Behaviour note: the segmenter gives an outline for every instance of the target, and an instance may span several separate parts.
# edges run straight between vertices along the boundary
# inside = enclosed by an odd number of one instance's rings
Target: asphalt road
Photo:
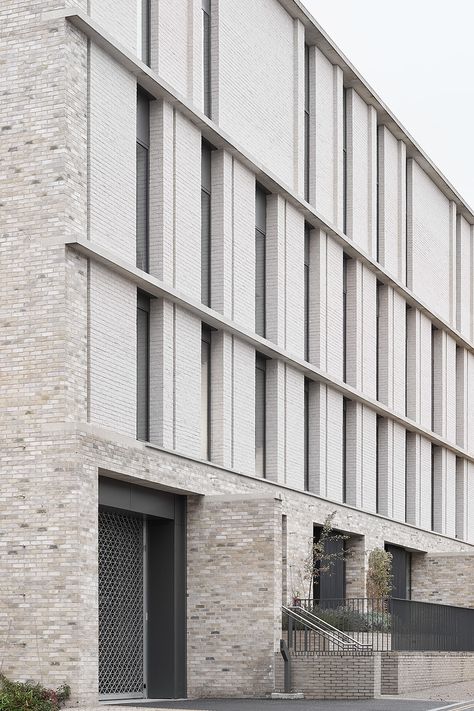
[[[340,701],[296,700],[292,701],[278,700],[236,699],[168,701],[153,701],[141,703],[134,702],[133,707],[140,707],[170,711],[442,711],[474,711],[474,702],[447,702],[385,698],[362,701]],[[122,708],[126,709],[125,703]]]

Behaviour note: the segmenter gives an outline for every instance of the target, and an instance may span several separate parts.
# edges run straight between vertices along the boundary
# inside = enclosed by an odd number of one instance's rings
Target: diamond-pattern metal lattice
[[[100,510],[99,515],[99,694],[104,695],[137,695],[143,692],[143,520],[126,515]]]

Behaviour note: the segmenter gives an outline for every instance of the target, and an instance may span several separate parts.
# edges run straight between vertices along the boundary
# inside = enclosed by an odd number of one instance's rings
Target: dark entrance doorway
[[[321,571],[315,579],[313,589],[313,597],[315,602],[330,603],[332,600],[337,607],[339,601],[345,598],[345,565],[344,554],[346,542],[345,539],[327,540],[325,544],[325,549],[328,554],[338,554],[338,557],[333,559],[329,571]],[[314,538],[315,542],[319,541],[323,528],[315,526],[314,529]],[[319,564],[316,564],[317,569]]]
[[[404,599],[411,599],[411,553],[404,548],[390,544],[385,544],[385,550],[392,554],[392,589],[391,596],[395,598]]]
[[[186,696],[185,621],[185,498],[149,488],[132,485],[101,476],[99,480],[99,695],[103,699],[146,698],[173,698]]]

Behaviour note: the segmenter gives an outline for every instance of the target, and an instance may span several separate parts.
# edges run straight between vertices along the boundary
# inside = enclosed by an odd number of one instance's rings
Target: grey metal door
[[[99,510],[99,693],[102,698],[142,698],[144,693],[144,518],[105,510]]]
[[[388,544],[386,544],[384,549],[392,555],[392,577],[393,575],[391,596],[400,599],[410,599],[411,595],[411,553],[400,547]]]
[[[338,556],[333,559],[329,570],[321,572],[314,581],[313,590],[313,595],[314,599],[328,606],[338,607],[345,596],[345,561],[344,557],[345,545],[345,540],[341,539],[327,540],[325,543],[325,550],[326,554]],[[315,541],[319,540],[322,529],[316,526],[314,532]]]

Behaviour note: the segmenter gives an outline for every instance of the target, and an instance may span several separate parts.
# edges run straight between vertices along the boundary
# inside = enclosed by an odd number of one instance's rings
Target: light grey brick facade
[[[151,67],[137,58],[137,3],[121,0],[3,0],[0,7],[0,353],[1,401],[0,654],[2,670],[13,677],[71,684],[74,701],[95,704],[99,693],[98,513],[100,476],[182,496],[187,499],[187,694],[192,695],[266,695],[276,689],[275,660],[280,634],[280,604],[301,588],[302,566],[314,528],[335,510],[334,526],[350,535],[351,555],[346,564],[346,596],[364,596],[368,551],[390,542],[412,552],[412,594],[418,599],[472,605],[474,534],[474,298],[473,213],[304,10],[293,0],[211,0],[211,119],[203,115],[201,2],[150,0]],[[136,268],[136,124],[137,86],[150,95],[149,273]],[[149,294],[149,442],[137,441],[137,290]],[[266,339],[255,333],[255,182],[267,191],[266,278]],[[211,307],[201,305],[201,139],[212,145],[211,226]],[[266,356],[266,477],[255,476],[255,352]],[[201,460],[201,324],[211,326],[210,461]],[[305,199],[305,42],[309,47],[309,203]],[[308,294],[304,274],[304,224],[310,229]],[[439,585],[439,566],[450,565],[450,589]],[[305,299],[308,305],[308,361],[305,352]]]

